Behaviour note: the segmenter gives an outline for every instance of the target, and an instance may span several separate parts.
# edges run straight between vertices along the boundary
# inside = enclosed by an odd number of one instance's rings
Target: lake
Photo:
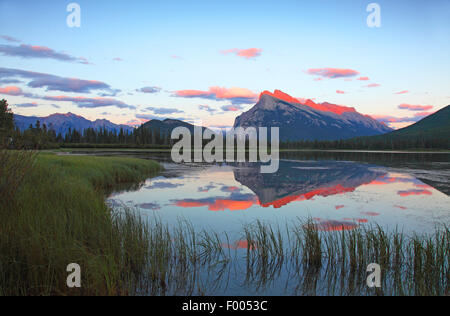
[[[179,165],[171,163],[169,154],[127,154],[158,160],[163,164],[166,170],[156,177],[148,180],[137,190],[112,194],[108,201],[139,208],[143,214],[157,213],[165,222],[174,222],[181,218],[189,220],[196,227],[232,232],[240,230],[242,224],[258,219],[282,224],[298,217],[313,218],[324,230],[351,229],[357,226],[376,223],[384,227],[400,228],[405,231],[426,232],[434,230],[436,224],[450,223],[450,200],[449,196],[450,168],[450,154],[426,154],[338,152],[290,152],[281,155],[279,172],[272,174],[261,174],[258,164],[247,163],[212,165],[199,164]]]
[[[243,235],[243,226],[259,221],[280,227],[288,225],[301,225],[298,219],[311,219],[323,234],[342,231],[349,231],[372,225],[379,225],[387,231],[399,230],[411,235],[415,233],[432,233],[438,225],[450,225],[450,153],[388,153],[366,152],[286,152],[282,153],[278,173],[261,175],[259,165],[250,163],[218,164],[173,164],[168,153],[147,153],[132,152],[102,153],[106,155],[125,155],[157,160],[164,165],[165,171],[132,189],[113,193],[106,201],[113,206],[125,206],[137,210],[150,220],[156,217],[166,224],[174,225],[186,219],[195,230],[214,231],[227,238],[228,242],[222,246],[235,251],[237,256],[229,270],[216,281],[215,277],[224,269],[210,268],[201,269],[196,274],[202,285],[215,280],[213,285],[206,286],[206,294],[234,295],[333,294],[326,284],[323,289],[299,287],[291,276],[289,268],[281,265],[269,282],[265,280],[267,272],[255,277],[245,269],[247,244]],[[359,294],[360,292],[348,292],[347,286],[340,285],[339,294]],[[170,294],[185,294],[174,289]],[[200,294],[194,291],[187,294]]]

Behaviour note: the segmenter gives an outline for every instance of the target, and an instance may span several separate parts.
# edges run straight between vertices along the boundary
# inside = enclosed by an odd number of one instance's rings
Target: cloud
[[[227,112],[232,111],[232,112],[237,111],[239,111],[243,109],[242,106],[238,105],[233,105],[233,104],[231,105],[225,105],[221,107],[222,110]]]
[[[170,114],[179,113],[183,113],[185,112],[177,109],[171,108],[165,108],[161,107],[159,108],[151,107],[147,107],[146,109],[153,112],[153,113],[158,114]]]
[[[123,61],[123,59],[119,57],[115,57],[114,59],[113,57],[113,61],[118,61],[119,62]]]
[[[373,88],[374,87],[379,87],[382,85],[375,83],[371,83],[373,84],[369,84],[363,87]]]
[[[161,206],[159,204],[155,203],[144,203],[140,204],[137,204],[136,206],[142,209],[151,210],[157,210],[161,209]]]
[[[432,109],[433,107],[433,105],[415,105],[405,104],[401,104],[397,107],[400,109],[402,109],[412,111],[427,111]]]
[[[108,84],[103,82],[94,80],[85,80],[74,78],[67,78],[49,74],[9,68],[0,68],[0,79],[7,78],[7,79],[16,78],[22,78],[31,80],[26,85],[33,88],[46,88],[47,91],[61,91],[66,92],[89,93],[94,90],[102,90],[106,92],[113,93],[119,90],[112,89]]]
[[[4,80],[0,80],[0,84],[12,84],[21,83],[21,81],[20,80],[12,79],[2,79]]]
[[[75,97],[65,96],[45,96],[40,98],[44,99],[42,100],[59,101],[72,102],[76,104],[80,108],[95,108],[113,106],[123,109],[126,108],[132,109],[136,109],[136,107],[132,105],[129,105],[121,101],[112,98],[94,97],[93,98],[89,97],[85,97],[79,96]]]
[[[412,189],[411,190],[399,191],[396,193],[400,196],[404,197],[416,195],[432,195],[432,192],[428,191],[429,190]]]
[[[336,93],[339,94],[344,94],[347,93],[341,90],[336,90]]]
[[[16,86],[8,86],[4,87],[0,87],[0,94],[10,95],[12,96],[16,96],[23,95],[23,93],[22,89]]]
[[[176,188],[184,185],[182,184],[177,184],[169,182],[159,181],[160,182],[155,182],[151,183],[151,185],[145,187],[145,189],[165,189]]]
[[[32,103],[28,103],[14,104],[14,106],[22,108],[26,108],[37,107],[38,105],[37,103],[33,102]]]
[[[136,89],[136,91],[146,93],[157,93],[161,91],[161,88],[159,87],[142,87],[144,88]]]
[[[9,42],[14,42],[18,43],[22,42],[20,40],[10,36],[2,35],[1,34],[0,38]]]
[[[177,97],[188,98],[200,98],[214,100],[228,100],[232,102],[232,104],[249,104],[257,102],[258,95],[249,90],[244,88],[232,87],[233,88],[216,87],[210,87],[208,91],[196,90],[179,90],[174,92],[173,96]]]
[[[242,57],[248,59],[255,58],[260,56],[263,50],[258,48],[241,49],[233,48],[234,49],[230,49],[221,51],[222,54],[229,54],[231,53],[237,55],[235,56]]]
[[[306,72],[311,75],[315,75],[326,78],[334,79],[338,78],[342,78],[353,77],[359,74],[359,72],[351,69],[331,68],[311,68],[313,69],[308,69]]]
[[[397,123],[414,123],[419,121],[425,117],[426,117],[434,113],[435,112],[418,112],[420,113],[415,113],[413,117],[398,117],[386,115],[371,115],[371,117],[377,120],[386,124]]]
[[[361,212],[361,214],[368,216],[374,217],[379,216],[380,216],[380,213],[368,211],[366,212]]]
[[[205,193],[210,191],[211,190],[216,188],[216,186],[212,183],[208,184],[208,185],[204,187],[200,187],[198,188],[198,192],[202,192]]]
[[[217,111],[216,109],[209,107],[211,106],[205,105],[200,105],[197,107],[201,110],[204,110],[210,113],[213,113]]]
[[[57,109],[58,109],[62,108],[60,106],[55,104],[51,104],[51,106]]]
[[[399,94],[397,95],[409,93],[409,90],[403,90],[401,91],[393,93],[395,94]]]
[[[367,81],[371,79],[368,77],[360,77],[358,78],[357,79],[357,80],[362,81]]]
[[[371,115],[371,117],[379,121],[387,124],[390,123],[410,122],[416,122],[420,120],[418,117],[398,117],[386,115]]]
[[[316,224],[314,224],[314,228],[319,231],[337,231],[352,230],[357,228],[358,226],[356,223],[347,221],[329,220],[325,220],[317,218],[315,220],[319,222]]]
[[[0,45],[0,54],[7,56],[19,57],[24,58],[31,58],[52,59],[67,62],[73,62],[83,64],[90,64],[85,58],[81,58],[75,57],[65,53],[61,53],[57,52],[50,48],[43,46],[35,46],[23,44],[18,46],[6,45]]]
[[[228,210],[232,211],[243,210],[247,209],[258,203],[256,196],[252,194],[243,194],[234,192],[228,197],[219,196],[199,199],[192,199],[172,200],[173,204],[179,207],[187,208],[206,207],[211,211],[223,211]]]
[[[430,112],[419,112],[414,114],[414,117],[421,118],[426,117],[435,113],[434,111]]]
[[[185,117],[169,118],[165,116],[156,115],[148,114],[136,114],[135,116],[136,118],[142,120],[140,121],[158,120],[170,119],[183,121],[187,121],[189,119],[183,118]]]
[[[142,121],[144,120],[131,120],[129,121],[128,121],[124,124],[131,126],[138,126],[144,123],[147,120]]]
[[[173,59],[180,59],[180,60],[184,58],[180,57],[182,56],[174,55],[169,56]]]

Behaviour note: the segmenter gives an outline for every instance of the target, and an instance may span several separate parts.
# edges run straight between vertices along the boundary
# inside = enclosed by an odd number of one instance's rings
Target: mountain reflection
[[[261,174],[259,166],[252,164],[240,164],[234,171],[234,179],[251,190],[257,195],[260,206],[279,208],[293,201],[309,200],[316,196],[327,196],[352,192],[359,186],[371,183],[378,179],[383,179],[387,173],[373,169],[373,165],[350,162],[324,161],[295,161],[283,160],[277,173],[269,174]]]

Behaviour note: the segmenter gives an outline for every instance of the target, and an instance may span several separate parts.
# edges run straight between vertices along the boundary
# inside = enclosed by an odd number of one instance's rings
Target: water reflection
[[[320,196],[325,197],[354,191],[356,187],[370,183],[378,178],[384,177],[387,173],[371,169],[372,165],[349,162],[319,161],[320,162],[310,161],[281,161],[279,171],[273,174],[261,174],[258,168],[249,164],[244,166],[240,166],[234,170],[235,179],[240,183],[251,189],[257,196],[261,206],[279,208],[294,201],[310,200],[316,196]]]
[[[141,187],[135,190],[119,193],[110,198],[113,202],[139,208],[144,212],[157,212],[165,222],[175,222],[180,216],[192,222],[197,228],[212,228],[217,231],[239,231],[243,222],[250,222],[257,219],[272,222],[289,222],[298,217],[309,217],[315,219],[318,229],[323,231],[350,230],[365,224],[375,223],[385,226],[393,227],[398,226],[410,231],[428,231],[433,229],[437,223],[450,223],[449,197],[403,170],[381,167],[372,163],[329,160],[284,160],[280,161],[279,171],[274,174],[261,174],[259,165],[247,163],[232,165],[213,165],[191,166],[165,164],[166,171],[156,178],[150,179]],[[239,240],[239,236],[235,236],[235,240]]]

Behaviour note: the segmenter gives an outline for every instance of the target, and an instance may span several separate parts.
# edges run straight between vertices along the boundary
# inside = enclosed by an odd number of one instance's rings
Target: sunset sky
[[[6,98],[16,114],[44,116],[54,113],[72,112],[90,119],[105,118],[115,123],[136,124],[154,118],[177,118],[211,127],[232,126],[236,116],[252,107],[262,91],[279,89],[296,98],[310,98],[317,102],[327,102],[354,107],[361,113],[368,114],[395,127],[405,126],[450,104],[450,1],[377,1],[381,9],[381,28],[368,28],[366,6],[373,1],[264,1],[242,0],[126,1],[0,0],[0,98]],[[68,28],[66,6],[72,2],[79,3],[81,10],[81,28]]]

